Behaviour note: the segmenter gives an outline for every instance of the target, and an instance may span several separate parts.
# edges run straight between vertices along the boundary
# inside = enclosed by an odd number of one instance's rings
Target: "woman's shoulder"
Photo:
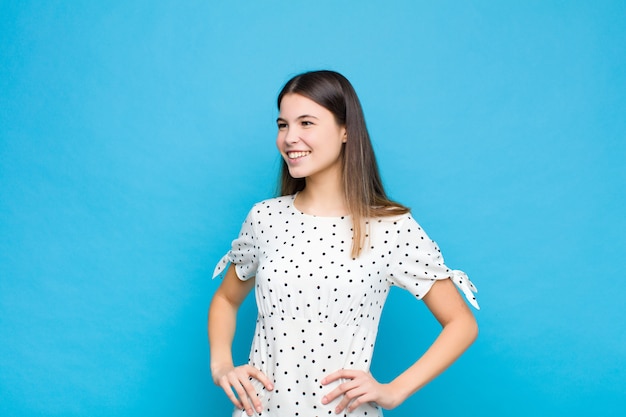
[[[295,195],[285,195],[287,196],[282,196],[270,198],[260,201],[254,204],[250,210],[251,214],[263,215],[282,214],[291,208],[294,200]]]
[[[407,208],[402,206],[391,206],[387,207],[380,207],[374,208],[374,214],[370,221],[370,222],[383,223],[388,223],[397,224],[409,220],[413,219],[411,211]]]
[[[401,230],[409,230],[413,229],[418,230],[422,230],[421,226],[414,217],[412,211],[404,211],[406,212],[396,213],[392,212],[382,216],[377,216],[369,220],[369,223],[374,227],[381,227],[390,230],[394,230],[396,234]]]

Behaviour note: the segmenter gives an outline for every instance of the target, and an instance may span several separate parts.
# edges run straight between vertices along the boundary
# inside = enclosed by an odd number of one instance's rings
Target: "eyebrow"
[[[318,118],[312,115],[305,114],[305,115],[298,116],[295,120],[297,121],[306,118],[313,118],[319,120]],[[286,122],[287,120],[281,117],[276,118],[276,122]]]

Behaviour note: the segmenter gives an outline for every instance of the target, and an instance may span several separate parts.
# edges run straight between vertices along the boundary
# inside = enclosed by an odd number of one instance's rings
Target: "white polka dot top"
[[[350,217],[322,217],[304,214],[293,206],[295,196],[285,196],[257,203],[248,214],[238,238],[233,241],[231,250],[221,259],[214,272],[214,277],[221,274],[229,262],[235,264],[238,277],[243,281],[255,277],[255,294],[258,310],[256,328],[249,359],[250,364],[264,372],[274,383],[274,391],[266,391],[260,383],[254,383],[263,405],[262,417],[311,417],[332,416],[339,399],[323,406],[320,399],[339,383],[323,386],[319,383],[324,376],[339,369],[369,370],[381,313],[390,288],[394,285],[404,288],[420,299],[428,292],[435,280],[451,278],[473,306],[479,308],[473,295],[476,289],[463,272],[447,269],[437,246],[409,214],[374,219],[367,222],[365,247],[358,259],[351,258],[352,222]],[[351,413],[344,412],[342,416],[359,417],[377,417],[383,414],[377,404],[364,404]],[[244,417],[246,412],[234,410],[233,416]]]

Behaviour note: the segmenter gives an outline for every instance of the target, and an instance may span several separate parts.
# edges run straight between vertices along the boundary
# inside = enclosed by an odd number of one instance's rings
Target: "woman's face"
[[[276,143],[279,150],[288,167],[290,175],[295,178],[329,178],[335,181],[341,174],[341,158],[343,145],[347,139],[345,127],[338,125],[333,114],[328,109],[301,95],[292,93],[284,96],[280,104],[279,116],[277,120],[278,130]]]

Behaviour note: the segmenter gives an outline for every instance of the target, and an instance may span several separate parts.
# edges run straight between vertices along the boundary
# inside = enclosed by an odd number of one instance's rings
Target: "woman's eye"
[[[303,121],[301,122],[303,126],[308,126],[313,125],[313,123],[309,121]]]
[[[287,124],[285,123],[278,123],[277,126],[279,130],[285,129],[287,126]]]

